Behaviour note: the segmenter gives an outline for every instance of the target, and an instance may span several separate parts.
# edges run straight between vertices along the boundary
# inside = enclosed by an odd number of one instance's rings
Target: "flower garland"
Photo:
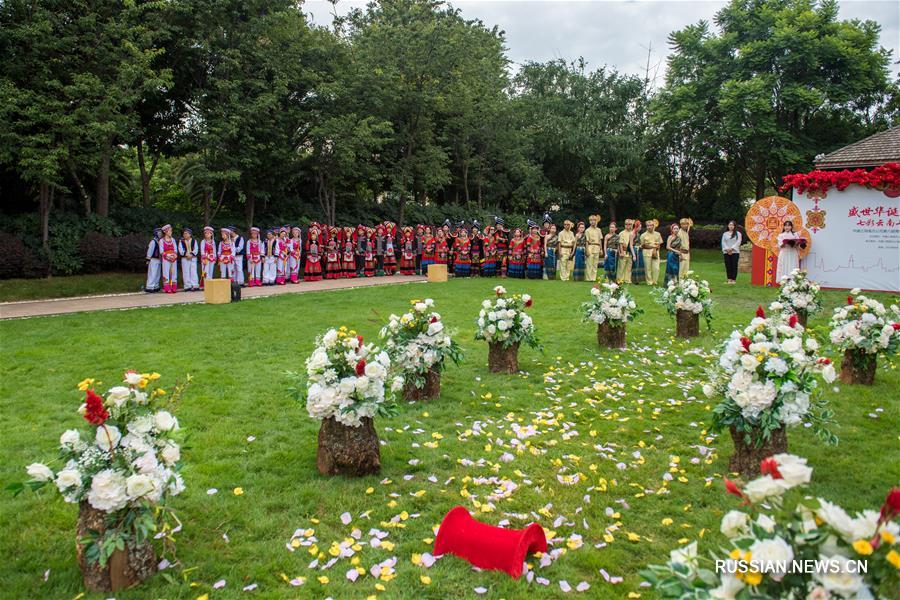
[[[832,416],[817,389],[818,384],[814,375],[819,373],[828,384],[835,380],[836,373],[831,360],[817,356],[819,345],[815,339],[805,336],[804,328],[798,324],[796,315],[791,315],[786,321],[781,314],[767,319],[760,306],[756,316],[746,328],[734,331],[722,346],[718,364],[709,371],[710,381],[703,386],[704,394],[711,398],[719,397],[724,398],[713,410],[713,429],[720,430],[734,426],[737,431],[744,433],[746,443],[760,446],[770,438],[774,430],[808,421],[813,423],[820,438],[828,442],[837,442],[836,438],[823,427]]]
[[[774,310],[784,310],[790,313],[804,312],[808,315],[812,315],[821,311],[822,307],[819,284],[809,279],[806,272],[795,268],[790,274],[783,276],[780,282],[779,296],[770,308]]]
[[[830,323],[830,341],[842,350],[861,350],[868,354],[896,354],[900,341],[900,307],[893,305],[888,310],[881,303],[862,294],[859,289],[855,287],[847,298],[847,305],[835,308]]]
[[[407,382],[412,382],[418,389],[425,385],[425,376],[432,370],[442,371],[447,357],[458,365],[462,357],[462,352],[458,343],[452,339],[450,332],[445,328],[440,314],[429,310],[434,307],[434,301],[430,299],[411,301],[412,309],[401,316],[390,315],[389,322],[380,332],[380,337],[384,342],[385,348],[395,367]]]
[[[628,322],[633,320],[644,311],[637,307],[634,298],[624,286],[610,282],[606,282],[600,285],[591,288],[591,301],[580,304],[583,315],[583,321],[593,321],[599,325],[606,322],[613,326],[623,326]]]
[[[839,191],[843,191],[852,184],[880,190],[900,190],[900,163],[887,163],[868,171],[862,169],[838,171],[829,171],[815,170],[809,173],[788,175],[783,178],[783,183],[779,190],[785,192],[792,188],[796,189],[800,194],[806,193],[812,196],[825,197],[831,188],[835,188]]]
[[[402,377],[394,377],[392,383],[388,384],[392,366],[388,354],[374,345],[365,344],[362,336],[343,326],[338,329],[331,329],[316,339],[316,347],[306,362],[306,406],[310,417],[320,420],[331,418],[342,424],[353,427],[361,426],[363,418],[393,414],[392,392],[402,388]],[[298,374],[289,372],[287,376],[296,381],[301,379]],[[290,389],[296,398],[302,396],[297,387]]]
[[[496,297],[493,301],[489,299],[483,301],[481,310],[478,318],[475,339],[484,340],[490,343],[497,343],[506,348],[518,343],[524,342],[533,347],[538,347],[539,343],[535,333],[535,328],[531,317],[526,314],[525,309],[532,306],[533,302],[531,296],[527,294],[522,295],[516,294],[506,298],[506,289],[501,285],[494,288]]]
[[[886,597],[897,583],[897,573],[900,568],[900,525],[895,521],[900,513],[900,488],[890,491],[880,511],[866,510],[852,518],[840,507],[822,498],[802,497],[785,500],[786,492],[809,484],[813,472],[806,459],[790,454],[777,454],[760,462],[762,476],[742,486],[726,479],[726,491],[742,499],[749,512],[730,510],[721,520],[720,531],[729,540],[721,555],[702,556],[698,553],[697,542],[673,551],[667,564],[650,566],[640,574],[665,598],[804,598],[816,600]],[[820,561],[821,568],[800,570],[797,566],[808,564],[794,561]],[[866,573],[853,569],[857,560],[867,561]]]
[[[10,486],[17,494],[26,486],[36,490],[52,482],[67,503],[87,502],[94,509],[107,513],[109,526],[102,537],[92,536],[81,540],[88,560],[105,566],[110,555],[125,543],[142,544],[152,536],[172,542],[172,534],[180,530],[180,523],[167,504],[168,498],[179,495],[186,488],[181,475],[180,430],[177,418],[162,407],[172,408],[187,384],[178,385],[166,401],[166,391],[155,386],[160,374],[129,371],[124,374],[123,385],[112,387],[103,394],[95,391],[95,379],[84,379],[77,388],[87,395],[78,411],[90,426],[87,432],[69,428],[60,438],[60,456],[65,465],[56,471],[42,463],[31,463],[26,469],[31,481]]]
[[[685,310],[695,314],[702,314],[709,329],[713,320],[712,309],[713,302],[708,281],[699,279],[693,271],[688,271],[676,280],[670,280],[666,288],[655,289],[653,292],[656,297],[656,302],[663,305],[670,316],[675,316],[678,310]]]

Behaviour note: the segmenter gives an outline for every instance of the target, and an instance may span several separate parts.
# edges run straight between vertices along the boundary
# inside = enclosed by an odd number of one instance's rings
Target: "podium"
[[[206,304],[223,304],[231,302],[231,279],[218,278],[216,279],[206,279],[204,282],[204,300]]]
[[[443,264],[432,264],[428,266],[428,282],[448,282],[448,272],[447,265]]]

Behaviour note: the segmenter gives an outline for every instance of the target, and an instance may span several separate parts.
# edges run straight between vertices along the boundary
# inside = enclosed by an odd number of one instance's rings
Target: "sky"
[[[627,73],[643,75],[647,69],[649,49],[650,77],[656,76],[656,84],[661,86],[664,75],[668,33],[703,19],[711,21],[714,14],[727,2],[715,0],[663,0],[649,1],[615,0],[456,0],[450,3],[460,9],[465,18],[481,20],[488,26],[498,25],[505,33],[508,55],[515,66],[531,60],[540,62],[560,58],[572,60],[580,56],[585,58],[591,68],[609,65]],[[843,0],[840,4],[841,19],[871,19],[882,25],[881,46],[893,50],[891,70],[895,77],[900,68],[896,62],[900,57],[900,2],[879,0]],[[330,25],[332,5],[324,0],[306,0],[304,7],[316,24]],[[358,0],[338,0],[337,11],[341,13],[366,4]]]

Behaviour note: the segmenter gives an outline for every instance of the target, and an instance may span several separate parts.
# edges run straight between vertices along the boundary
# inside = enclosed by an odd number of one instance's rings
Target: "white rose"
[[[427,309],[427,305],[423,302],[417,302],[414,307],[416,311],[420,313],[424,313]]]
[[[54,475],[52,469],[41,463],[32,463],[26,467],[27,474],[35,481],[39,481],[44,482],[53,479]]]
[[[509,322],[505,320],[502,320],[497,323],[497,328],[501,331],[506,331],[509,327]]]
[[[695,541],[688,545],[671,551],[670,554],[670,562],[687,566],[692,567],[697,559],[697,542]]]
[[[737,596],[746,585],[734,575],[726,572],[722,574],[719,586],[709,590],[710,597],[720,600],[734,600]],[[731,571],[735,568],[729,568]]]
[[[594,287],[592,288],[591,289],[591,294],[594,296],[598,296],[602,293],[601,292],[599,288]]]
[[[853,598],[872,598],[865,585],[862,575],[856,572],[856,564],[850,565],[851,560],[845,556],[835,555],[830,557],[822,555],[819,559],[826,562],[837,561],[840,566],[837,573],[825,572],[815,572],[813,576],[814,580],[820,583],[831,595],[828,597]],[[824,569],[821,571],[831,571],[831,569]]]
[[[77,469],[67,468],[60,471],[57,475],[55,483],[60,492],[73,487],[77,488],[81,486],[82,482],[81,475]]]
[[[834,382],[837,376],[836,371],[833,364],[829,363],[823,367],[822,371],[822,375],[824,379],[828,384]]]
[[[126,483],[126,494],[132,499],[140,498],[149,494],[155,490],[155,484],[152,478],[144,474],[134,474],[127,478]]]
[[[366,364],[365,371],[364,371],[366,376],[373,379],[382,379],[385,374],[385,368],[380,364],[376,362],[371,362]]]
[[[740,535],[749,522],[750,518],[748,514],[736,510],[732,510],[724,515],[720,527],[722,534],[729,538],[734,538]]]
[[[485,309],[487,309],[491,308],[491,301],[488,300],[484,300],[482,303],[482,307]]]
[[[760,514],[757,518],[756,522],[761,528],[770,533],[773,533],[776,523],[772,518],[764,514]]]
[[[367,376],[364,375],[357,378],[355,382],[355,387],[356,391],[362,393],[368,388],[370,380]]]
[[[843,537],[846,541],[851,542],[856,541],[853,521],[842,507],[819,498],[820,506],[816,511],[816,515],[823,521]]]
[[[180,494],[185,488],[183,479],[180,474],[175,473],[171,479],[167,488],[167,493],[173,496]]]
[[[95,444],[102,450],[109,451],[117,447],[122,436],[118,428],[112,425],[105,425],[97,428],[95,436]]]
[[[444,327],[442,321],[437,321],[430,324],[427,330],[428,335],[434,336],[443,331]]]
[[[323,337],[323,344],[327,347],[332,347],[336,343],[338,338],[337,331],[334,329],[330,329]]]
[[[787,488],[783,481],[774,479],[769,475],[765,475],[754,480],[745,485],[744,492],[750,501],[756,503],[764,500],[769,497],[782,495]]]
[[[774,458],[778,465],[778,471],[781,475],[785,483],[792,487],[809,483],[811,479],[812,468],[807,466],[807,459],[793,455],[783,453],[774,455]]]
[[[756,358],[750,354],[743,354],[741,357],[741,364],[743,368],[750,370],[755,370],[760,362]]]
[[[140,384],[142,380],[141,374],[133,371],[125,372],[124,378],[124,382],[129,385],[133,385],[135,386]]]
[[[68,448],[72,448],[79,443],[80,439],[80,434],[77,430],[69,429],[62,434],[60,438],[60,445]]]
[[[113,406],[118,407],[122,406],[128,399],[131,394],[131,389],[124,386],[117,386],[109,389],[107,393],[107,402]]]
[[[161,432],[174,431],[178,431],[178,422],[176,418],[167,411],[159,411],[154,416],[154,423],[157,430]]]
[[[139,435],[143,435],[149,433],[152,429],[154,425],[154,421],[152,415],[141,415],[128,423],[127,428],[129,432]]]
[[[147,474],[151,473],[157,470],[159,466],[155,452],[150,449],[148,449],[135,459],[132,464],[140,473]]]
[[[126,481],[124,476],[120,473],[111,469],[105,469],[94,475],[87,498],[90,505],[95,509],[106,512],[113,512],[124,508],[128,502],[125,486]]]
[[[177,462],[180,458],[180,447],[175,442],[167,441],[166,445],[161,449],[160,454],[167,466],[171,466]]]
[[[771,539],[758,540],[749,548],[753,559],[764,563],[771,562],[783,562],[789,565],[795,556],[792,548],[785,540],[778,536]],[[769,574],[772,579],[779,581],[784,577],[785,573],[773,572]]]
[[[792,337],[786,340],[782,343],[782,348],[785,352],[790,353],[794,353],[799,351],[802,347],[802,339],[798,336]]]
[[[806,341],[806,345],[807,349],[814,352],[818,350],[819,348],[819,343],[813,338],[808,338]]]

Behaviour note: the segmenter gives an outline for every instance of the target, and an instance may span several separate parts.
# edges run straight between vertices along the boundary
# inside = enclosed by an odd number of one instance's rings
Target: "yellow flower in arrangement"
[[[885,529],[880,532],[881,540],[887,544],[892,545],[896,541],[896,537],[891,533]]]
[[[762,574],[756,571],[750,571],[744,574],[743,579],[746,584],[750,586],[756,586],[760,584],[763,578]]]
[[[856,552],[862,555],[871,555],[873,552],[873,548],[869,541],[862,539],[853,542],[852,546]]]
[[[897,569],[900,569],[900,554],[895,550],[891,550],[886,556],[887,561]]]
[[[92,378],[88,378],[83,380],[77,384],[77,389],[80,391],[85,391],[92,387],[96,380]]]

